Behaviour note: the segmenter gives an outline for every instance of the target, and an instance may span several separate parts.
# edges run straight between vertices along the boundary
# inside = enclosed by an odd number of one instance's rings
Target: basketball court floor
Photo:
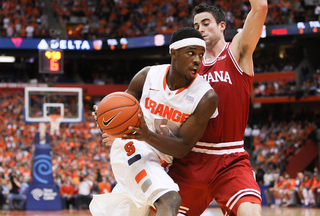
[[[0,216],[89,216],[91,215],[89,211],[90,210],[73,210],[51,211],[18,211],[0,210]],[[289,207],[277,207],[273,208],[269,207],[263,207],[263,216],[320,216],[320,208],[303,208]],[[222,212],[221,211],[218,207],[210,207],[200,216],[223,216]]]

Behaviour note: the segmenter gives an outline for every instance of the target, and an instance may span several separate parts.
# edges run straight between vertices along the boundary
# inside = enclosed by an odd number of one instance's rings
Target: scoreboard
[[[39,73],[61,74],[65,73],[64,72],[63,67],[63,51],[61,50],[57,50],[48,49],[44,50],[39,50]]]

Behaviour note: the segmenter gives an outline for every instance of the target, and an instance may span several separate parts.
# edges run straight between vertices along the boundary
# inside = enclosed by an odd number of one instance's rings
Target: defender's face
[[[189,46],[176,50],[176,69],[181,76],[190,81],[192,81],[195,77],[198,70],[200,66],[205,52],[205,48],[201,46],[195,45],[191,46]]]
[[[207,12],[203,12],[196,15],[195,14],[194,21],[194,28],[199,31],[202,35],[207,44],[213,43],[218,40],[222,37],[224,37],[223,33],[225,26],[222,22],[218,24],[217,24],[216,20],[211,13]]]

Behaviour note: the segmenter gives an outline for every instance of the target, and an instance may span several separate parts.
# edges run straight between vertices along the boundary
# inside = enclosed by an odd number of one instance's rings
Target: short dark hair
[[[180,28],[173,33],[171,38],[170,43],[171,44],[177,41],[188,38],[199,38],[203,40],[203,38],[200,32],[199,32],[195,29],[191,27],[183,27],[181,28]]]
[[[226,23],[226,18],[225,13],[221,8],[212,6],[211,5],[199,4],[199,5],[195,7],[192,14],[193,14],[193,17],[197,14],[204,12],[208,12],[211,13],[216,20],[217,24],[218,24],[223,21],[224,22]]]

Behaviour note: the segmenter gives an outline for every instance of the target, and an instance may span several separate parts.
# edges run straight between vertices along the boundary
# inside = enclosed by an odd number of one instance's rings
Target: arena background
[[[0,84],[2,116],[1,121],[1,144],[2,184],[5,185],[13,166],[27,166],[26,170],[32,170],[30,163],[31,155],[22,162],[18,160],[19,149],[30,153],[33,145],[33,139],[26,144],[18,129],[9,131],[7,125],[18,128],[23,124],[25,128],[31,124],[4,117],[8,114],[23,120],[23,111],[19,111],[17,117],[5,102],[23,94],[25,86],[81,87],[83,91],[83,100],[85,111],[84,122],[93,122],[90,115],[93,104],[97,104],[102,97],[114,91],[124,91],[132,77],[145,66],[170,62],[168,47],[171,34],[168,28],[162,31],[150,28],[149,33],[141,29],[139,34],[121,30],[120,23],[124,26],[131,20],[131,26],[137,33],[138,20],[135,9],[147,5],[148,1],[47,1],[17,1],[8,6],[6,1],[1,1],[1,21],[0,57],[11,56],[15,58],[14,62],[0,62]],[[267,21],[254,55],[255,73],[255,80],[252,93],[250,113],[248,124],[248,134],[244,137],[246,148],[250,154],[250,159],[257,175],[257,180],[262,189],[263,206],[269,206],[263,192],[268,186],[263,177],[266,173],[289,174],[294,180],[299,172],[318,174],[320,163],[319,159],[320,129],[320,25],[319,16],[315,12],[318,1],[283,1],[279,4],[271,0]],[[66,152],[71,150],[82,156],[83,167],[71,170],[75,167],[68,168],[68,172],[62,172],[53,164],[53,181],[60,186],[71,172],[74,179],[91,174],[96,178],[100,174],[107,176],[110,185],[115,183],[108,162],[108,147],[103,146],[98,132],[90,130],[90,143],[81,138],[65,141],[78,143],[75,147],[65,148]],[[33,9],[38,8],[39,12],[26,13],[25,18],[31,18],[25,25],[35,22],[34,29],[42,29],[30,35],[15,31],[11,35],[4,17],[10,17],[9,23],[15,23],[16,18],[14,14],[20,14],[24,5]],[[101,5],[119,12],[118,20],[107,34],[96,31],[85,31],[87,25],[92,30],[93,23],[103,20],[111,21],[112,10],[108,10],[102,15],[110,17],[99,20],[103,16],[89,11],[98,11]],[[45,55],[46,51],[59,51],[63,55],[59,62],[59,70],[50,70],[49,59]],[[163,26],[169,25],[172,31],[180,25],[191,25],[188,19],[182,19],[179,11],[172,15],[175,21],[171,23],[164,21]],[[190,8],[201,1],[173,2],[169,1],[167,6],[186,8],[184,16],[189,16]],[[50,139],[52,154],[52,160],[56,163],[61,145],[59,138],[54,137]],[[241,28],[230,21],[226,36],[228,42]],[[99,147],[93,150],[100,155],[107,152],[103,159],[88,155],[92,144]],[[61,130],[79,128],[86,130],[83,126],[65,123],[60,125]],[[234,10],[248,6],[247,2],[235,1],[230,7]],[[303,205],[297,197],[292,204],[298,208]],[[151,10],[161,3],[149,1]],[[282,9],[290,2],[289,12],[284,13]],[[123,8],[127,8],[129,12],[119,18]],[[9,208],[6,201],[2,205],[5,212]],[[68,162],[62,158],[60,166],[65,169],[63,164]],[[219,4],[221,1],[206,1],[212,4]],[[5,157],[5,152],[12,152],[11,157]],[[10,141],[12,135],[19,141]],[[245,9],[241,10],[241,16],[245,15]],[[266,215],[271,214],[268,209]],[[212,202],[212,207],[217,206]],[[10,11],[10,7],[16,9]],[[85,8],[89,8],[88,13]]]

